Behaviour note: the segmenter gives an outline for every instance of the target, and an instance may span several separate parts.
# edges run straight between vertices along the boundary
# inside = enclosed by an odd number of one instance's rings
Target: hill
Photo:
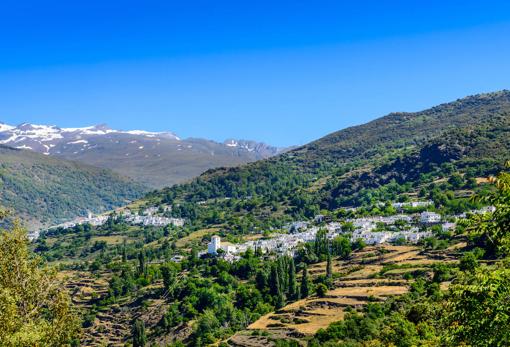
[[[216,201],[213,205],[189,206],[194,214],[201,211],[208,216],[214,207],[221,206],[217,211],[243,211],[266,221],[282,217],[309,218],[319,213],[320,209],[328,209],[372,204],[377,199],[384,200],[402,198],[407,194],[416,194],[423,189],[433,189],[432,182],[446,178],[458,168],[466,185],[478,176],[490,174],[500,169],[510,148],[507,135],[510,116],[510,91],[502,91],[472,96],[416,113],[393,113],[363,125],[348,128],[331,134],[309,144],[278,156],[236,168],[222,168],[208,171],[192,182],[163,190],[149,196],[156,204],[160,201],[196,203],[202,201]],[[217,202],[226,198],[230,200],[222,204]]]
[[[1,191],[0,204],[10,209],[32,228],[73,218],[77,216],[86,216],[88,212],[97,213],[106,211],[125,204],[132,200],[140,197],[148,189],[138,183],[107,170],[47,156],[30,151],[0,146],[0,187]]]
[[[112,170],[154,188],[160,188],[191,179],[208,169],[223,166],[234,166],[270,157],[280,152],[280,149],[253,141],[228,139],[223,143],[197,138],[182,139],[170,132],[151,132],[139,130],[124,131],[112,129],[105,125],[99,125],[81,128],[60,128],[56,126],[37,125],[25,123],[18,126],[12,126],[0,123],[0,143],[17,148],[28,149],[44,154],[85,163],[91,165]]]
[[[84,224],[49,229],[32,245],[37,253],[66,270],[67,285],[83,317],[83,343],[92,346],[108,345],[121,346],[133,340],[133,326],[144,327],[136,333],[154,345],[309,346],[335,345],[339,343],[409,346],[420,345],[436,346],[461,323],[468,325],[479,322],[479,312],[468,319],[458,319],[443,312],[454,303],[463,303],[463,292],[472,280],[493,274],[495,282],[500,282],[498,252],[509,251],[501,240],[508,220],[508,174],[499,174],[499,184],[489,185],[480,177],[498,171],[510,150],[510,93],[506,91],[470,97],[413,114],[391,114],[368,124],[344,130],[282,155],[240,167],[210,170],[191,182],[154,192],[113,213],[99,225]],[[490,307],[501,307],[507,296],[507,289]],[[475,291],[473,298],[493,297],[484,289],[482,295]],[[171,217],[184,218],[184,224],[174,223]]]

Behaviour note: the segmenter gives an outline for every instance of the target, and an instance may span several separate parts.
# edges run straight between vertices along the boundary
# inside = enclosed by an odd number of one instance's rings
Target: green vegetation
[[[508,268],[509,255],[508,222],[510,218],[510,173],[501,173],[493,180],[498,190],[482,198],[496,207],[495,212],[472,216],[468,222],[467,232],[473,236],[470,247],[483,246],[484,250],[475,247],[472,252],[465,253],[460,263],[460,271],[453,275],[447,265],[439,265],[434,268],[434,276],[431,280],[418,279],[412,286],[410,293],[399,297],[390,299],[382,304],[370,304],[364,307],[362,311],[349,313],[343,321],[333,323],[326,329],[320,330],[310,342],[310,346],[480,346],[507,346],[510,342],[510,334],[507,328],[510,323],[510,308],[507,301],[510,294],[510,272]],[[438,284],[446,280],[452,280],[452,275],[456,278],[447,292],[440,291]],[[499,257],[495,265],[481,264],[479,259],[484,255],[488,257]]]
[[[170,215],[187,219],[184,227],[132,226],[112,216],[104,226],[81,225],[68,229],[54,229],[43,234],[33,246],[47,261],[58,262],[61,269],[75,274],[78,279],[75,286],[86,310],[82,324],[86,337],[118,332],[117,340],[139,346],[155,344],[202,346],[213,344],[225,345],[227,339],[268,314],[278,316],[268,327],[276,330],[285,324],[298,325],[321,315],[325,311],[343,310],[328,322],[346,318],[316,333],[285,335],[265,339],[278,346],[295,346],[297,342],[314,346],[502,346],[509,345],[507,300],[510,276],[505,266],[510,247],[509,229],[510,181],[506,173],[499,174],[492,185],[476,182],[480,177],[498,172],[510,146],[510,92],[503,92],[471,97],[414,114],[392,114],[362,126],[346,129],[280,156],[241,167],[211,170],[191,182],[151,193],[138,204],[145,207],[171,205]],[[407,264],[397,260],[403,253],[396,252],[386,258],[384,250],[367,246],[361,238],[351,243],[349,234],[329,240],[324,224],[330,221],[340,221],[344,232],[353,233],[354,225],[345,220],[353,217],[396,214],[391,202],[418,199],[432,199],[431,210],[445,214],[459,214],[488,204],[496,206],[496,212],[473,216],[455,232],[432,226],[433,236],[422,241],[418,248],[406,246],[394,247],[399,250],[411,248]],[[287,231],[283,225],[296,220],[312,221],[319,228],[314,241],[302,244],[292,257],[249,250],[234,262],[200,253],[214,232],[233,243]],[[377,296],[374,292],[355,293],[358,285],[373,279],[375,284],[393,294]],[[298,310],[291,315],[284,307],[300,299],[310,304],[315,312],[309,316]],[[327,301],[341,290],[354,291],[347,301]],[[409,230],[411,223],[401,222],[392,226],[394,231]],[[252,330],[249,338],[263,338],[267,331]],[[386,226],[380,223],[375,231],[384,231]],[[408,208],[407,212],[419,212],[421,208]],[[339,272],[338,264],[350,264]],[[459,247],[446,255],[451,246]]]
[[[89,211],[94,213],[103,212],[125,204],[130,201],[141,196],[145,190],[143,186],[120,176],[110,171],[68,161],[57,159],[33,152],[0,146],[0,204],[8,207],[15,212],[32,226],[46,225],[80,216],[86,216]]]
[[[64,286],[57,278],[54,270],[45,266],[40,259],[29,251],[26,231],[17,224],[10,231],[4,230],[0,231],[0,345],[8,347],[27,346],[65,346],[76,342],[79,331],[78,319],[72,308],[70,299]]]
[[[193,227],[202,228],[213,225],[221,226],[231,233],[239,234],[276,228],[291,220],[311,219],[322,211],[334,218],[345,215],[345,207],[361,207],[360,213],[373,214],[391,214],[395,210],[389,205],[377,206],[377,202],[404,201],[414,194],[424,198],[432,199],[437,210],[450,213],[458,213],[480,206],[468,197],[485,188],[476,184],[476,177],[485,177],[500,171],[510,145],[510,91],[473,96],[417,113],[395,113],[363,125],[342,130],[299,148],[276,157],[239,167],[210,170],[191,182],[151,193],[147,198],[152,204],[167,203],[179,206],[173,212],[174,216],[189,218]]]

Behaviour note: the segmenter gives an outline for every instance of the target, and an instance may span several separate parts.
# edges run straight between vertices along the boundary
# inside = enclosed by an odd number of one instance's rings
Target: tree
[[[126,245],[127,243],[125,239],[124,239],[122,247],[122,262],[127,262],[127,254]]]
[[[272,269],[271,267],[270,284],[270,292],[275,298],[275,305],[278,309],[279,308],[283,307],[285,303],[284,295],[283,294],[282,287],[280,284],[280,275],[278,272],[278,268],[279,268],[277,264],[273,264]]]
[[[278,271],[278,268],[276,264],[272,264],[270,274],[269,282],[270,290],[270,294],[274,296],[278,295],[278,293],[281,289]]]
[[[294,260],[293,258],[290,258],[289,265],[289,271],[288,295],[289,299],[294,300],[298,299],[298,291],[296,277],[296,272]]]
[[[134,324],[132,332],[133,336],[133,347],[143,347],[145,346],[147,342],[147,338],[145,328],[145,324],[143,320],[137,319]]]
[[[352,248],[355,250],[361,250],[365,248],[366,246],[366,244],[364,240],[360,238],[356,239],[352,245]]]
[[[305,298],[309,296],[310,292],[309,287],[308,275],[308,271],[306,265],[303,268],[303,272],[301,282],[301,288],[300,290],[301,298]]]
[[[175,273],[172,267],[168,264],[165,264],[161,266],[161,272],[163,280],[163,282],[165,290],[170,292],[175,282]]]
[[[472,254],[467,253],[461,261],[461,268],[466,271],[460,274],[450,289],[450,295],[446,304],[445,317],[446,333],[444,338],[446,343],[453,346],[508,346],[510,342],[510,306],[507,301],[510,296],[510,271],[508,267],[508,258],[492,266],[485,265],[480,267],[477,263],[477,255],[482,256],[483,252],[476,249]],[[477,199],[495,207],[495,211],[473,216],[469,219],[467,231],[481,242],[489,255],[509,256],[510,247],[510,178],[510,174],[503,172],[491,180],[497,190],[490,192],[487,196]]]
[[[62,282],[57,279],[55,270],[45,266],[40,258],[31,253],[26,231],[16,222],[11,231],[0,230],[0,346],[62,346],[69,345],[79,332],[79,326],[77,317],[71,305],[71,300]]]
[[[326,285],[322,283],[321,282],[318,286],[317,284],[316,291],[317,295],[322,298],[325,297],[326,294],[328,289]]]
[[[478,261],[476,255],[472,252],[465,252],[461,259],[459,266],[460,270],[465,271],[474,271],[478,265]]]
[[[333,270],[332,267],[332,260],[331,253],[332,252],[328,251],[327,258],[326,275],[327,279],[330,280],[332,279]]]
[[[326,255],[328,251],[328,247],[327,230],[323,229],[319,229],[317,233],[316,234],[314,245],[314,251],[317,256],[318,257],[323,260],[324,260],[324,255]]]
[[[147,268],[146,267],[146,256],[144,251],[143,249],[139,251],[138,258],[139,265],[138,268],[138,275],[141,276],[145,275],[146,273]]]
[[[352,251],[350,240],[347,237],[343,236],[337,236],[332,240],[331,249],[332,253],[344,259],[348,258]]]
[[[506,256],[510,254],[510,220],[510,173],[503,172],[489,179],[496,186],[496,190],[484,196],[476,196],[474,200],[495,207],[495,211],[486,213],[473,215],[467,222],[466,231],[477,239],[478,244],[483,247],[488,255]],[[510,167],[510,162],[506,162],[506,167]]]
[[[504,264],[495,270],[485,266],[476,268],[474,272],[464,273],[451,288],[451,295],[446,306],[446,342],[453,346],[478,346],[483,347],[496,346],[508,346],[510,342],[510,306],[507,301],[510,296],[510,270],[506,268],[509,264]]]

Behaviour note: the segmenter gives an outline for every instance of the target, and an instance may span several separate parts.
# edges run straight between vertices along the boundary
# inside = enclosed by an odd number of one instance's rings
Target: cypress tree
[[[256,274],[255,280],[257,289],[262,292],[266,292],[265,291],[267,287],[268,278],[267,277],[267,273],[263,270],[258,270]]]
[[[329,248],[328,249],[327,259],[326,276],[328,280],[331,280],[332,276],[332,261],[331,252]]]
[[[271,269],[270,280],[269,286],[270,284],[270,292],[273,296],[275,300],[275,306],[278,308],[284,307],[285,301],[280,280],[280,275],[278,269],[279,268],[278,263],[274,264],[273,265]]]
[[[289,272],[288,281],[288,297],[292,300],[294,300],[298,298],[296,277],[296,273],[295,264],[293,258],[290,258],[289,265],[289,269],[288,274]]]
[[[143,347],[145,346],[147,342],[147,338],[145,330],[145,324],[143,320],[137,319],[134,324],[133,329],[133,347]]]
[[[122,250],[122,262],[124,262],[124,264],[127,260],[127,255],[126,244],[126,240],[124,240]]]
[[[175,280],[175,274],[172,268],[167,264],[166,264],[162,266],[161,266],[160,270],[162,275],[164,287],[166,291],[170,291],[172,288],[174,284]]]
[[[277,264],[272,264],[271,269],[269,280],[270,294],[274,296],[278,295],[278,293],[281,289],[280,284],[278,270]]]
[[[141,276],[146,274],[146,258],[144,250],[143,249],[139,252],[138,257],[139,264],[138,271],[139,276]]]
[[[301,297],[304,298],[308,297],[310,292],[309,289],[308,275],[308,271],[306,265],[303,268],[303,272],[301,284]]]
[[[285,299],[282,291],[280,289],[279,291],[276,298],[276,308],[282,308],[285,304]]]
[[[280,289],[284,294],[287,290],[288,279],[287,270],[287,265],[286,267],[287,262],[287,258],[285,257],[281,257],[278,259],[277,266],[277,271],[279,278]]]

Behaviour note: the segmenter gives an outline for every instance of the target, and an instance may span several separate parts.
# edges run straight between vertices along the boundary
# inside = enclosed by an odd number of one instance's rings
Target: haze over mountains
[[[69,160],[77,161],[102,168],[110,169],[152,188],[159,188],[181,182],[196,176],[210,168],[237,165],[270,157],[280,152],[281,149],[253,141],[229,139],[222,143],[204,139],[194,138],[182,139],[172,132],[151,132],[140,130],[125,131],[112,129],[105,125],[99,125],[80,128],[61,128],[50,125],[37,125],[26,123],[15,126],[0,123],[0,144],[20,149],[25,149]]]

